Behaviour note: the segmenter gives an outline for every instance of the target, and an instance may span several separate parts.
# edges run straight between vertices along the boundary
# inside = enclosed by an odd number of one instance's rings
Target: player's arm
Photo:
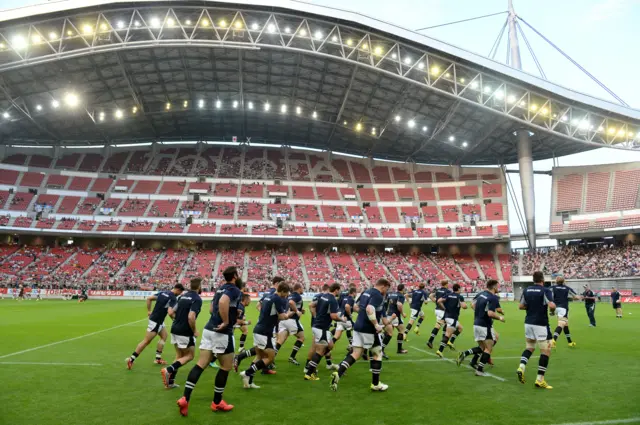
[[[157,300],[157,296],[155,295],[153,295],[146,298],[146,304],[148,316],[150,316],[152,308],[151,310],[151,308],[152,302]]]
[[[487,315],[492,318],[500,321],[503,322],[505,321],[504,317],[496,312],[497,307],[498,309],[499,303],[497,302],[489,301]]]
[[[523,293],[521,296],[521,299],[519,305],[519,309],[522,310],[527,310],[527,304]]]
[[[547,289],[546,294],[546,301],[552,315],[555,314],[556,307],[557,307],[554,301],[554,295],[552,291]]]
[[[404,311],[403,307],[403,303],[399,301],[397,303],[397,309],[400,314],[403,318],[405,318],[407,317]]]
[[[433,303],[437,302],[436,298],[435,297],[435,293],[431,293],[430,292],[428,300],[429,298]]]
[[[297,316],[300,317],[301,315],[301,314],[297,308],[294,301],[292,300],[288,300],[288,302],[290,310],[294,312],[293,316]]]
[[[168,312],[169,317],[173,320],[174,320],[176,312],[177,304],[177,303],[172,306],[169,307]]]
[[[331,319],[335,321],[339,321],[346,322],[346,318],[339,315],[339,310],[337,300],[333,299],[335,300],[330,301],[329,306],[329,311]]]
[[[374,326],[377,332],[381,332],[383,328],[382,327],[378,322],[376,316],[375,308],[371,305],[367,305],[366,310],[367,317]]]
[[[218,313],[222,321],[222,323],[215,330],[222,330],[226,328],[229,324],[229,314],[230,300],[229,295],[225,294],[221,296],[218,302]]]
[[[443,298],[439,298],[437,301],[438,306],[443,310],[445,310],[444,303],[445,299]]]
[[[316,315],[316,304],[318,304],[314,301],[313,301],[309,304],[309,308],[311,312],[311,314],[314,318]]]
[[[460,304],[461,308],[463,309],[467,309],[467,305],[465,301],[463,296],[461,295],[459,296]]]

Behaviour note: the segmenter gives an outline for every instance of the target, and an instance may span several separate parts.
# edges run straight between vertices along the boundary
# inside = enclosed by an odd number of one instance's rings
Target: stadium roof
[[[608,146],[636,150],[640,145],[640,111],[572,91],[475,54],[403,28],[356,13],[299,2],[278,0],[194,1],[90,1],[68,0],[4,11],[0,18],[0,141],[4,145],[76,146],[188,140],[231,141],[235,135],[242,142],[294,145],[402,161],[453,164],[499,164],[517,161],[514,132],[521,130],[532,132],[534,160]]]

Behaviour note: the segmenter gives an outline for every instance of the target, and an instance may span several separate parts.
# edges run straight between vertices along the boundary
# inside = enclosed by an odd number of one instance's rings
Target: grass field
[[[359,362],[346,374],[337,393],[329,391],[329,375],[322,362],[319,382],[302,381],[302,368],[286,363],[293,343],[292,337],[281,350],[276,375],[256,377],[260,390],[243,390],[238,374],[230,375],[224,399],[236,407],[231,413],[213,413],[208,409],[213,395],[214,369],[205,371],[192,396],[188,418],[180,418],[175,404],[183,389],[165,390],[162,385],[159,366],[152,364],[154,350],[152,345],[138,359],[132,371],[127,371],[125,361],[145,332],[146,320],[144,301],[92,301],[82,304],[63,301],[25,301],[1,300],[0,305],[0,377],[0,424],[205,424],[283,424],[348,423],[377,425],[390,424],[511,424],[618,423],[640,423],[640,306],[624,305],[624,320],[616,320],[610,305],[600,304],[596,311],[598,328],[589,328],[583,305],[574,303],[571,310],[571,334],[579,346],[569,349],[563,335],[551,358],[546,380],[555,387],[550,392],[533,388],[537,365],[537,354],[529,363],[526,386],[517,382],[515,373],[523,347],[523,315],[512,302],[505,305],[507,322],[496,326],[502,337],[494,353],[495,367],[487,369],[494,377],[478,378],[468,369],[436,358],[425,344],[434,318],[431,306],[425,308],[426,318],[420,337],[412,333],[406,347],[411,352],[404,356],[395,355],[395,337],[389,351],[392,361],[384,362],[381,380],[390,386],[388,393],[371,393],[368,388],[370,380],[367,363]],[[472,313],[467,310],[460,320],[467,327],[456,343],[459,350],[473,346]],[[334,352],[334,361],[340,361],[345,353],[345,342],[341,340]],[[184,385],[191,364],[180,370],[176,383]],[[201,330],[208,318],[208,306],[197,321]],[[246,309],[255,324],[256,310],[253,305]],[[168,344],[164,359],[172,361],[172,348]],[[297,358],[304,361],[308,343]],[[454,351],[446,351],[446,357],[454,359]],[[308,325],[309,317],[303,317],[303,324]]]

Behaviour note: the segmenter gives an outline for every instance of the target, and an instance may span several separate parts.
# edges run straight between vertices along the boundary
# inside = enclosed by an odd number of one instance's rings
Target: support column
[[[526,232],[528,239],[530,248],[535,250],[536,246],[535,209],[534,184],[533,162],[532,160],[531,141],[529,130],[519,130],[517,133],[517,140],[519,171],[525,219],[526,221]]]

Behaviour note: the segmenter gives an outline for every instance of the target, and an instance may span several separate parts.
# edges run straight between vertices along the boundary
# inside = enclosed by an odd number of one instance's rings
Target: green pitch
[[[495,367],[486,370],[496,377],[476,378],[469,369],[435,357],[425,344],[434,321],[432,306],[425,307],[426,318],[419,337],[412,332],[405,346],[411,353],[397,356],[395,336],[388,350],[392,360],[383,364],[381,380],[390,386],[387,393],[370,393],[368,363],[360,362],[352,367],[341,382],[337,394],[329,390],[329,374],[323,361],[319,370],[321,381],[303,382],[302,368],[286,363],[293,343],[292,337],[281,350],[277,363],[277,375],[255,377],[260,390],[243,390],[238,374],[231,372],[224,399],[236,407],[231,413],[214,413],[209,410],[216,370],[209,368],[202,376],[192,396],[188,418],[180,418],[175,402],[182,394],[182,389],[165,390],[162,385],[159,366],[153,364],[155,344],[150,345],[137,360],[132,371],[127,370],[125,361],[144,334],[146,327],[145,304],[141,301],[92,301],[82,304],[70,301],[25,301],[1,300],[0,305],[0,377],[0,424],[84,424],[272,424],[428,424],[555,424],[606,421],[629,419],[623,423],[640,423],[640,306],[624,305],[624,320],[616,320],[609,304],[599,304],[596,311],[598,328],[589,328],[583,304],[573,303],[570,312],[570,329],[577,348],[568,348],[563,334],[551,358],[546,380],[555,388],[549,392],[533,388],[537,367],[537,355],[533,356],[527,369],[527,385],[518,384],[515,373],[523,347],[523,314],[514,303],[506,303],[506,323],[495,325],[502,337],[494,353]],[[469,309],[460,319],[466,330],[456,342],[458,350],[473,347],[472,315]],[[334,362],[344,358],[346,343],[343,339],[334,350]],[[176,382],[183,386],[193,362],[180,370]],[[201,330],[208,318],[207,301],[197,324]],[[254,303],[246,309],[254,324],[257,312]],[[305,343],[297,359],[303,364],[309,344]],[[173,349],[168,343],[163,358],[172,361]],[[307,314],[302,320],[310,337],[309,318]],[[455,353],[447,349],[446,358],[455,359]]]

